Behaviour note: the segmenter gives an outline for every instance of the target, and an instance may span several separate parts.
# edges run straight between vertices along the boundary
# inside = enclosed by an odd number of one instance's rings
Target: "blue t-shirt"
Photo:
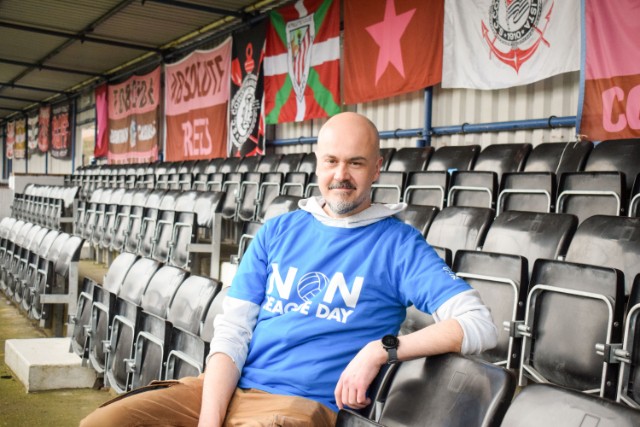
[[[416,230],[392,217],[358,228],[340,228],[323,225],[309,213],[300,210],[274,218],[262,227],[250,245],[239,267],[228,295],[260,305],[260,311],[239,384],[240,388],[254,388],[277,394],[301,396],[318,401],[336,411],[334,390],[342,371],[364,345],[387,334],[396,334],[405,317],[406,307],[414,305],[420,310],[431,313],[452,296],[470,289],[468,284],[455,276]]]

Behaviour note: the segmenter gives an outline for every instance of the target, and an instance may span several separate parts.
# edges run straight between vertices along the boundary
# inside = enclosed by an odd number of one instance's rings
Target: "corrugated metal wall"
[[[491,91],[434,88],[432,107],[432,126],[436,127],[469,124],[502,122],[516,120],[538,119],[552,117],[576,116],[578,101],[579,72],[559,75],[530,85]],[[380,131],[392,131],[398,129],[423,128],[425,111],[423,90],[395,97],[353,106],[348,106],[344,109],[359,112],[370,118],[378,127]],[[572,141],[576,139],[575,128],[555,128],[492,133],[475,133],[439,136],[433,136],[432,146],[479,144],[483,147],[496,143],[529,142],[535,145],[544,142]],[[318,131],[324,120],[315,120],[310,122],[281,124],[276,127],[275,139],[289,139],[308,136],[317,136]],[[403,138],[401,139],[388,139],[381,142],[381,147],[394,147],[415,146],[417,138]],[[311,151],[311,144],[282,146],[276,147],[275,151],[283,153]]]

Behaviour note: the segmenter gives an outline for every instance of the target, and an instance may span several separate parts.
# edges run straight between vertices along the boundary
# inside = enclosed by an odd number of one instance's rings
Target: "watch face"
[[[382,343],[385,348],[393,348],[398,346],[398,339],[396,336],[392,335],[387,335],[382,338]]]

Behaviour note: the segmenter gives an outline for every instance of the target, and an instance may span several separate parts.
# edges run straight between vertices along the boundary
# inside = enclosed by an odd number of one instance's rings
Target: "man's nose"
[[[337,181],[344,181],[348,179],[349,175],[347,165],[346,163],[340,163],[336,168],[334,174],[334,179]]]

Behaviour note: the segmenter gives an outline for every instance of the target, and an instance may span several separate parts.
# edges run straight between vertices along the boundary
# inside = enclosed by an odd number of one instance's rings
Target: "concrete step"
[[[10,368],[25,387],[27,392],[62,389],[85,388],[92,388],[96,381],[96,372],[89,367],[82,366],[81,358],[74,353],[69,352],[70,344],[70,338],[37,338],[35,339],[10,339],[5,342],[5,363]]]

